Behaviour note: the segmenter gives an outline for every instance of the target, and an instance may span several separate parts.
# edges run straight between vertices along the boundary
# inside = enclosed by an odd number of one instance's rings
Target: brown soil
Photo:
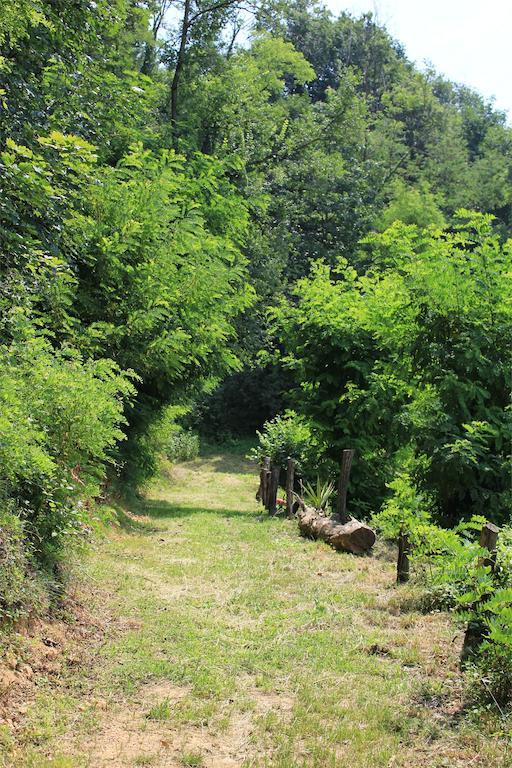
[[[68,751],[86,757],[91,768],[124,768],[130,765],[150,765],[159,768],[183,768],[187,756],[196,756],[203,768],[238,768],[257,751],[257,745],[251,740],[256,721],[271,712],[282,718],[292,712],[293,699],[287,696],[265,693],[249,686],[243,695],[251,702],[246,712],[227,712],[226,721],[215,726],[208,724],[193,726],[173,723],[173,710],[191,694],[188,688],[176,686],[164,681],[145,685],[127,701],[120,701],[103,716],[100,726],[95,734],[76,742],[68,740]],[[169,705],[169,719],[160,720],[151,719],[151,709],[162,701]]]
[[[110,622],[109,617],[95,606],[94,613],[86,605],[91,600],[77,585],[68,595],[60,613],[67,619],[44,620],[39,618],[27,618],[17,624],[15,633],[4,636],[4,644],[0,651],[0,725],[6,725],[15,731],[22,725],[24,717],[37,692],[37,681],[44,679],[56,685],[67,668],[80,667],[84,672],[93,666],[96,650],[103,641]]]

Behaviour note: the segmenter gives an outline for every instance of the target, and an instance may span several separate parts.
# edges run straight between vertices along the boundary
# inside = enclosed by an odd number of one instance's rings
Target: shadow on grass
[[[202,446],[200,459],[194,460],[200,464],[207,460],[209,468],[216,472],[230,474],[257,474],[256,464],[245,457],[254,444],[254,441],[246,440],[227,445],[221,445],[207,444]]]
[[[133,533],[152,534],[160,532],[163,529],[147,518],[151,517],[145,502],[135,496],[130,497],[129,506],[134,513],[130,515],[120,502],[111,503],[111,506],[115,513],[115,519],[121,529],[126,532]]]
[[[253,511],[219,508],[217,507],[211,508],[188,506],[184,504],[175,504],[162,500],[153,500],[149,499],[145,501],[141,514],[156,519],[176,519],[189,517],[195,515],[210,515],[223,518],[235,518],[248,521],[252,520],[257,521],[269,517],[262,511]]]

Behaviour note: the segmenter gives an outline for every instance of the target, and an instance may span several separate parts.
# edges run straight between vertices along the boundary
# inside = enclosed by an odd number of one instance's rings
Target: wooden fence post
[[[397,580],[397,583],[404,583],[409,580],[410,572],[410,563],[409,559],[410,551],[410,542],[409,535],[401,530],[398,540]]]
[[[466,630],[461,655],[462,665],[471,658],[481,644],[485,635],[485,626],[481,618],[477,617],[469,621]],[[491,523],[484,523],[480,534],[479,543],[481,547],[489,551],[489,556],[479,558],[478,563],[479,566],[490,566],[493,572],[496,566],[497,550],[497,543],[500,530],[497,526]],[[486,601],[484,597],[480,602]]]
[[[268,486],[267,507],[269,514],[273,516],[277,513],[277,496],[279,484],[280,468],[278,465],[273,465],[270,472],[270,481]]]
[[[267,503],[268,489],[268,479],[270,471],[270,457],[265,456],[260,471],[260,487],[257,495],[257,499],[266,507]]]
[[[288,457],[287,464],[286,487],[286,511],[288,516],[292,516],[294,500],[293,496],[294,486],[295,464],[294,460]]]
[[[265,469],[265,498],[264,505],[267,510],[269,506],[269,502],[271,491],[272,474],[271,471],[271,461],[269,457],[265,457],[269,459]]]
[[[349,518],[346,512],[346,506],[348,485],[354,452],[351,448],[346,450],[343,450],[338,484],[335,517],[342,523],[348,522]]]
[[[493,571],[494,571],[496,565],[497,551],[497,543],[500,530],[499,527],[491,523],[485,523],[482,528],[480,535],[479,542],[480,546],[488,550],[490,554],[488,557],[480,558],[479,561],[479,565],[484,566],[490,566]]]

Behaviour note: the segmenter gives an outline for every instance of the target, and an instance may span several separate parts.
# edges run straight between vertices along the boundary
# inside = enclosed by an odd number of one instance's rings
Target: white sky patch
[[[465,84],[480,92],[487,99],[494,97],[497,108],[508,112],[509,122],[512,122],[512,0],[327,0],[328,7],[336,14],[342,11],[348,11],[357,15],[367,11],[376,12],[379,23],[385,25],[390,33],[402,43],[409,58],[421,66],[426,62],[431,63],[436,70],[451,80]]]

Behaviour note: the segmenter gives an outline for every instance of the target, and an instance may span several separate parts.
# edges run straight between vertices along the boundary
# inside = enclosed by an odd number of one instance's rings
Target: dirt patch
[[[70,748],[72,752],[86,758],[87,764],[96,768],[124,768],[131,765],[150,765],[159,768],[182,768],[186,759],[193,756],[203,768],[237,768],[253,755],[256,749],[253,739],[259,721],[270,713],[281,718],[287,717],[292,711],[294,700],[289,696],[263,692],[257,689],[251,689],[244,692],[243,697],[248,706],[233,711],[236,704],[234,700],[219,703],[220,716],[213,718],[212,723],[196,726],[177,723],[172,714],[191,697],[188,687],[180,687],[164,681],[143,686],[129,701],[120,702],[105,716],[99,730],[93,736]]]
[[[24,717],[36,694],[38,681],[43,678],[51,683],[60,681],[65,670],[79,667],[85,670],[93,666],[97,650],[103,641],[111,620],[104,608],[101,612],[96,605],[93,612],[85,605],[91,602],[80,586],[76,586],[67,596],[61,611],[67,620],[45,620],[34,618],[25,620],[17,626],[16,631],[4,636],[4,644],[0,656],[0,725],[6,725],[14,731],[23,724]]]

